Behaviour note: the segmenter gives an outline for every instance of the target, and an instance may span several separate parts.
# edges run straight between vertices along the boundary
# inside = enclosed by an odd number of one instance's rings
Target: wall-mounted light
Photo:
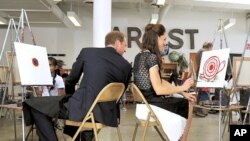
[[[228,19],[224,21],[223,22],[224,26],[224,30],[228,29],[229,28],[235,24],[236,23],[236,19],[235,18],[232,18]],[[221,25],[218,30],[218,31],[222,31]]]
[[[165,5],[165,0],[154,0],[153,3],[154,4],[158,6],[162,6]]]
[[[81,25],[81,21],[74,11],[68,11],[67,14],[67,16],[75,26],[80,27]]]
[[[0,18],[0,25],[2,25],[7,24],[7,20],[1,17]]]
[[[62,2],[62,0],[53,0],[54,3],[57,4],[60,2]]]
[[[152,14],[150,21],[151,24],[156,24],[158,22],[159,16],[158,14]]]

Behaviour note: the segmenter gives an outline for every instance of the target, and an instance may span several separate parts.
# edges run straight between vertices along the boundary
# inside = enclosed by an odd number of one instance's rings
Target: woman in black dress
[[[149,103],[177,114],[187,119],[186,125],[184,131],[180,140],[184,141],[187,140],[187,135],[190,127],[192,116],[193,104],[197,100],[195,96],[186,92],[194,83],[194,80],[188,79],[180,86],[174,86],[168,82],[161,78],[160,72],[161,64],[160,62],[162,55],[161,55],[164,49],[166,42],[165,27],[160,24],[148,24],[145,28],[145,32],[142,39],[141,52],[136,55],[134,62],[134,81],[145,97]],[[184,98],[170,97],[174,93],[178,93],[182,94]]]

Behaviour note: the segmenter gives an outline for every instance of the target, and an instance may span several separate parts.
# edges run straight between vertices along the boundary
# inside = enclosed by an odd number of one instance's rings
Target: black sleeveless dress
[[[152,67],[157,67],[158,65],[157,56],[154,54],[148,51],[144,51],[136,55],[134,62],[134,68],[133,66],[134,76],[134,82],[138,87],[141,91],[149,103],[151,104],[167,110],[174,113],[179,115],[187,119],[188,117],[188,109],[189,107],[188,100],[184,99],[185,98],[180,98],[168,96],[158,96],[153,89],[150,79],[149,74],[149,69]]]

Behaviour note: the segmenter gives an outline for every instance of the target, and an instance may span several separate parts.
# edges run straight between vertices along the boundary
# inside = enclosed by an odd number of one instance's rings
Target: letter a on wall
[[[228,61],[230,49],[222,49],[218,50],[206,51],[202,53],[201,63],[200,66],[197,81],[197,86],[195,87],[212,87],[217,88],[215,87],[222,88],[224,85],[226,72]]]

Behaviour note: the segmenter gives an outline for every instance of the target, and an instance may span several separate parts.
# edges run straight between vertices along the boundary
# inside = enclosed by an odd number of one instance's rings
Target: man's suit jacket
[[[105,48],[86,48],[82,49],[73,66],[69,76],[67,77],[65,86],[67,94],[74,94],[69,99],[68,104],[69,116],[69,120],[80,121],[83,119],[99,92],[108,84],[112,82],[122,82],[127,86],[131,71],[131,66],[121,55],[116,52],[114,48],[110,47]],[[99,122],[103,123],[110,126],[117,126],[117,112],[116,104],[113,102],[109,103],[104,103],[100,104],[94,109],[94,113],[95,119]],[[80,84],[79,88],[74,92],[74,87],[81,77],[83,74]]]

